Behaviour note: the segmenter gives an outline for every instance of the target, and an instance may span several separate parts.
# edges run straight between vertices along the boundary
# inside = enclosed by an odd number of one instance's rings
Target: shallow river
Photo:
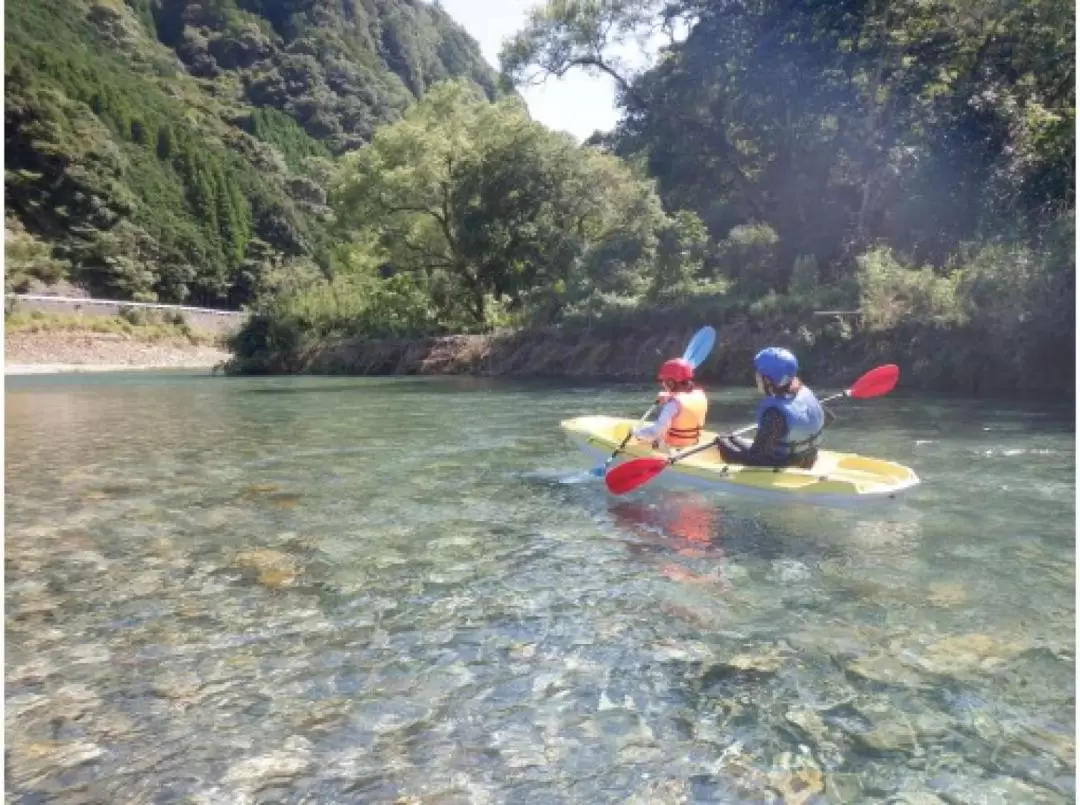
[[[640,414],[652,389],[521,384],[467,379],[217,378],[179,374],[7,378],[6,403],[6,802],[11,803],[909,803],[1053,803],[1074,801],[1074,410],[985,401],[903,396],[840,404],[828,444],[912,465],[924,482],[909,501],[881,515],[764,506],[650,486],[623,498],[610,497],[557,429],[560,418],[586,413]],[[713,426],[744,425],[753,401],[749,391],[714,391]]]

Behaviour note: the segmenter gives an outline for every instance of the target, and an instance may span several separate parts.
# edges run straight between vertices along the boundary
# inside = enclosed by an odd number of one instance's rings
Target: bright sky
[[[607,131],[615,126],[618,116],[614,103],[614,81],[608,76],[592,77],[579,69],[572,69],[563,78],[548,77],[545,83],[539,86],[518,88],[533,118],[553,129],[568,131],[582,141],[596,130]],[[442,7],[477,40],[484,56],[494,69],[499,69],[498,54],[504,38],[509,38],[525,26],[528,10],[539,4],[540,0],[441,0]]]

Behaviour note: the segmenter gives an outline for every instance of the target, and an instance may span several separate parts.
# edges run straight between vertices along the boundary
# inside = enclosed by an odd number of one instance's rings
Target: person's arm
[[[786,434],[787,426],[783,416],[776,408],[768,408],[764,413],[753,442],[747,451],[745,463],[751,466],[771,466],[775,464],[775,457],[778,446],[783,440]]]
[[[666,433],[672,420],[679,409],[679,405],[675,400],[670,400],[664,404],[656,421],[650,425],[637,427],[634,432],[634,436],[638,439],[651,442],[662,438]]]

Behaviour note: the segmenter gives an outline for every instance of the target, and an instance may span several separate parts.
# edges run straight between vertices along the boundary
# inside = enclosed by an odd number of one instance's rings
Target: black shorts
[[[751,449],[752,443],[742,437],[722,437],[719,441],[717,447],[725,463],[751,466],[794,467],[809,469],[813,467],[817,457],[817,448],[796,456],[789,457],[786,461],[778,462],[774,459],[767,460],[754,455]]]

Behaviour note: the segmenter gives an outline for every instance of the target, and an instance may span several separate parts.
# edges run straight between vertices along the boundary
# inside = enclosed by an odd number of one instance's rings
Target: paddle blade
[[[716,337],[716,330],[710,326],[705,326],[697,332],[689,343],[682,357],[691,363],[696,369],[708,357],[715,343]]]
[[[858,399],[865,399],[879,396],[890,393],[898,382],[900,371],[898,366],[894,364],[887,364],[872,369],[857,380],[849,392],[849,396]]]
[[[659,457],[643,457],[623,463],[610,470],[605,477],[605,483],[609,491],[615,494],[624,494],[647,483],[654,477],[665,469],[668,464],[667,460]]]

